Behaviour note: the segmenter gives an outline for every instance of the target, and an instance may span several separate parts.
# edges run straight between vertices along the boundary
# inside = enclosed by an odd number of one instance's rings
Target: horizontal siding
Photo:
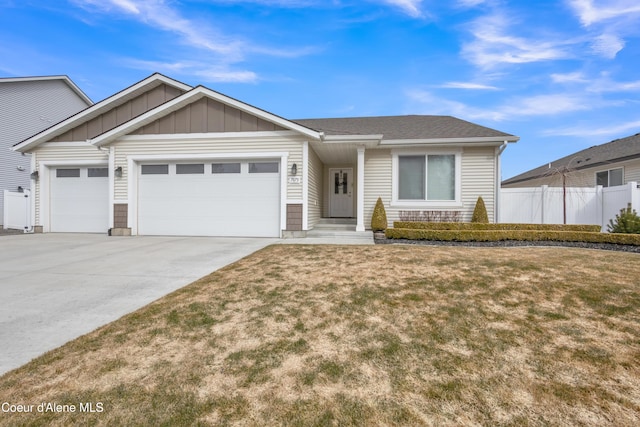
[[[14,145],[87,107],[87,103],[62,80],[44,80],[40,81],[6,82],[0,83],[0,124],[0,166],[0,193],[5,189],[16,191],[18,187],[29,188],[30,184],[30,155],[25,155],[10,150]],[[0,197],[0,225],[3,224],[3,197]],[[18,167],[24,168],[19,172]]]
[[[58,147],[53,144],[49,144],[45,146],[41,146],[33,152],[36,162],[36,169],[39,170],[39,166],[41,161],[50,162],[69,162],[69,164],[78,163],[84,161],[103,161],[108,162],[108,154],[92,146],[86,146],[66,147],[62,146]],[[41,179],[36,184],[35,193],[36,209],[35,216],[35,225],[42,225],[40,214],[40,197]]]
[[[128,156],[151,155],[176,155],[191,154],[198,155],[202,154],[268,152],[288,152],[289,154],[287,170],[280,172],[287,174],[293,164],[297,163],[298,175],[302,174],[304,166],[302,162],[302,141],[285,141],[273,139],[256,141],[250,140],[235,139],[234,140],[198,141],[190,140],[165,142],[125,140],[114,143],[115,151],[115,167],[122,166],[123,170],[123,177],[115,179],[115,201],[124,201],[128,199],[127,189],[128,177]],[[302,183],[298,184],[288,184],[287,199],[302,200]]]
[[[495,147],[484,147],[482,148],[465,148],[462,155],[462,183],[463,221],[467,222],[471,219],[478,197],[482,196],[485,203],[490,222],[494,222],[494,211],[496,187],[495,183],[496,175]]]
[[[632,162],[628,162],[625,168],[625,183],[631,182],[635,182],[640,183],[640,159]]]
[[[308,225],[309,229],[313,228],[322,215],[323,197],[323,164],[313,149],[309,146],[309,168],[308,199]]]
[[[365,174],[364,178],[365,182],[364,203],[364,227],[370,230],[373,211],[378,198],[381,197],[384,204],[390,226],[392,226],[393,222],[399,220],[398,215],[398,210],[390,208],[392,196],[392,163],[390,150],[365,150]]]

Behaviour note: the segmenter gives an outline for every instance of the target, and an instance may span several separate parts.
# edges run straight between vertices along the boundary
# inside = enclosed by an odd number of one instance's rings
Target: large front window
[[[398,155],[397,168],[397,201],[456,201],[456,154],[433,154],[417,155],[411,154],[409,155]]]

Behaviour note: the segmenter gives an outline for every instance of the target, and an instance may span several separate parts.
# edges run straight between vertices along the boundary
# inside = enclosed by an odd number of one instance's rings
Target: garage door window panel
[[[241,163],[212,163],[212,174],[237,174],[241,173]]]
[[[61,169],[56,169],[56,177],[59,178],[79,178],[80,176],[80,170],[79,168],[67,169],[63,169],[59,168]]]
[[[169,167],[168,164],[163,164],[161,165],[142,165],[141,168],[141,174],[144,175],[168,175],[169,171]]]
[[[88,177],[91,178],[95,178],[108,177],[108,168],[88,168]]]
[[[249,174],[258,173],[279,173],[279,162],[249,162]]]
[[[176,167],[176,174],[180,175],[183,174],[204,174],[204,164],[177,164]]]

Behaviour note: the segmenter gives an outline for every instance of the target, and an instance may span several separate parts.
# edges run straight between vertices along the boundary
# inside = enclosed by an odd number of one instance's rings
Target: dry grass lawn
[[[476,248],[405,246],[273,246],[262,250],[113,323],[65,345],[0,378],[0,403],[25,404],[53,403],[77,406],[74,412],[14,413],[0,412],[0,425],[341,425],[596,425],[640,426],[640,255],[568,248]],[[78,412],[80,403],[91,403],[102,412]]]

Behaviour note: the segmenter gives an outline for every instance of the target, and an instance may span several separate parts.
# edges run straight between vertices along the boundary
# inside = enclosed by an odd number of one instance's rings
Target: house
[[[160,74],[155,74],[15,145],[15,151],[33,154],[34,219],[35,232],[97,232],[128,235],[303,236],[325,217],[354,219],[357,232],[368,228],[376,199],[383,198],[390,221],[397,220],[401,210],[455,210],[469,220],[479,195],[484,197],[491,218],[495,217],[500,168],[500,154],[510,142],[518,141],[518,137],[451,117],[411,116],[289,120],[202,86],[192,87]]]
[[[17,191],[29,188],[31,160],[29,155],[10,150],[13,145],[65,118],[92,105],[92,101],[66,76],[47,76],[37,77],[0,78],[0,147],[0,225],[4,224],[3,218],[4,212],[3,190]]]
[[[553,187],[563,187],[563,178],[565,185],[573,187],[594,187],[599,184],[604,187],[617,186],[633,182],[640,182],[640,133],[628,137],[614,140],[604,144],[593,146],[518,175],[502,182],[502,188],[535,187],[546,185]]]

